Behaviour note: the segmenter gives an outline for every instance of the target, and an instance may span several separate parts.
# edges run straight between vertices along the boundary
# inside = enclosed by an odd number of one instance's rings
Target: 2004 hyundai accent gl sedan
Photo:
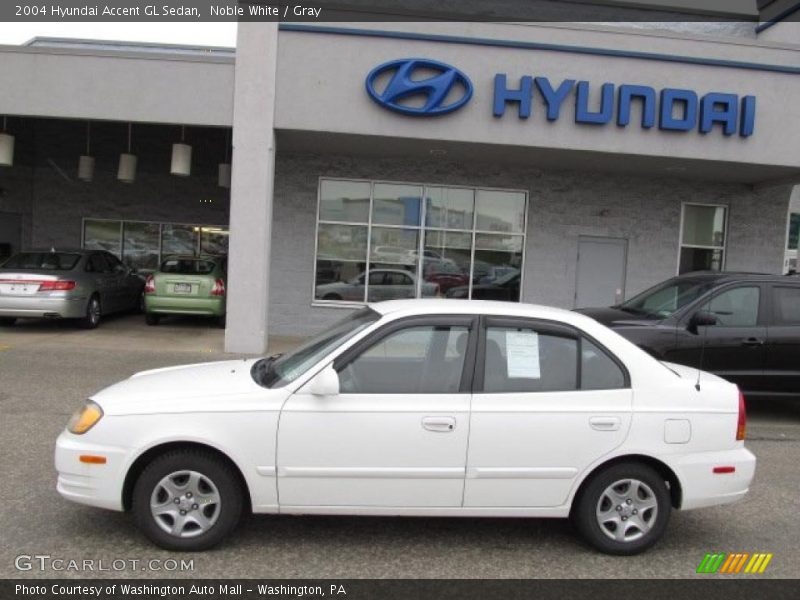
[[[746,495],[754,473],[756,459],[744,446],[745,415],[743,399],[735,385],[694,369],[660,362],[596,321],[574,312],[523,304],[438,299],[383,302],[361,309],[291,353],[267,358],[174,367],[139,373],[94,395],[73,417],[57,442],[58,491],[69,500],[114,510],[131,510],[144,533],[160,547],[179,550],[202,550],[219,543],[235,526],[242,512],[304,514],[571,517],[586,541],[605,553],[634,554],[651,546],[663,535],[672,508],[691,509],[733,502]]]

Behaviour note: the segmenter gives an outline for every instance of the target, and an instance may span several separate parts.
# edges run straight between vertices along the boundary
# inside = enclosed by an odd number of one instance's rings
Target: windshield
[[[343,319],[333,326],[314,337],[292,352],[260,360],[253,367],[252,374],[255,381],[261,385],[272,388],[281,387],[295,380],[316,363],[364,329],[380,319],[380,315],[371,309],[364,308]]]
[[[619,305],[619,309],[635,314],[639,314],[657,318],[666,318],[699,298],[712,288],[715,284],[714,280],[683,279],[681,280],[670,280],[652,288]]]
[[[5,269],[55,270],[68,271],[73,269],[80,258],[80,254],[73,253],[53,252],[24,252],[15,255],[8,259],[2,266]]]

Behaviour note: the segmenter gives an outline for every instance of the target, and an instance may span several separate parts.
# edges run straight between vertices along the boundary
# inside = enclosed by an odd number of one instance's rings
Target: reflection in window
[[[408,328],[391,334],[368,349],[355,359],[339,373],[341,393],[404,394],[430,394],[455,393],[459,392],[468,338],[468,328],[456,326],[423,326]]]
[[[679,264],[679,274],[693,271],[706,270],[722,271],[724,261],[726,218],[726,210],[725,206],[685,204],[683,208],[683,219],[681,233],[681,246]]]
[[[519,302],[527,198],[524,193],[361,181],[320,180],[315,287],[315,300],[358,302],[437,296],[456,298],[491,298]]]
[[[94,220],[86,219],[84,222],[84,242],[83,247],[87,249],[107,251],[121,257],[121,221]]]
[[[753,327],[757,325],[759,308],[760,288],[754,286],[734,288],[720,293],[701,309],[712,314],[717,318],[717,326],[724,327]]]
[[[162,255],[166,256],[171,254],[180,255],[194,255],[197,251],[197,235],[195,227],[188,225],[164,224],[162,227]]]
[[[159,263],[159,251],[160,227],[158,223],[133,222],[124,222],[123,227],[123,249],[122,260],[130,267],[142,270],[156,270]]]

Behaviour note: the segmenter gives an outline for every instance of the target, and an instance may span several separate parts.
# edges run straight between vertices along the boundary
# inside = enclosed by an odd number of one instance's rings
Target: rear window
[[[212,260],[189,259],[168,259],[162,262],[160,271],[165,273],[192,274],[200,275],[209,274],[213,272],[215,268],[215,264]]]
[[[3,264],[3,269],[24,269],[54,271],[68,271],[73,269],[80,259],[81,255],[74,253],[50,252],[25,252],[14,255]]]

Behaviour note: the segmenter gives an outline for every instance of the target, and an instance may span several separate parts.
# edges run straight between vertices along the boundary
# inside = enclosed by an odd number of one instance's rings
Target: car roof
[[[674,278],[680,280],[715,281],[721,283],[735,281],[762,281],[785,280],[783,275],[753,272],[717,271],[697,271],[680,275]]]
[[[425,315],[426,314],[474,314],[504,316],[520,316],[532,318],[552,319],[571,322],[575,321],[575,317],[582,321],[584,316],[568,310],[548,306],[524,303],[484,300],[472,300],[437,298],[431,299],[413,299],[391,300],[369,304],[369,307],[382,315],[401,313]]]

